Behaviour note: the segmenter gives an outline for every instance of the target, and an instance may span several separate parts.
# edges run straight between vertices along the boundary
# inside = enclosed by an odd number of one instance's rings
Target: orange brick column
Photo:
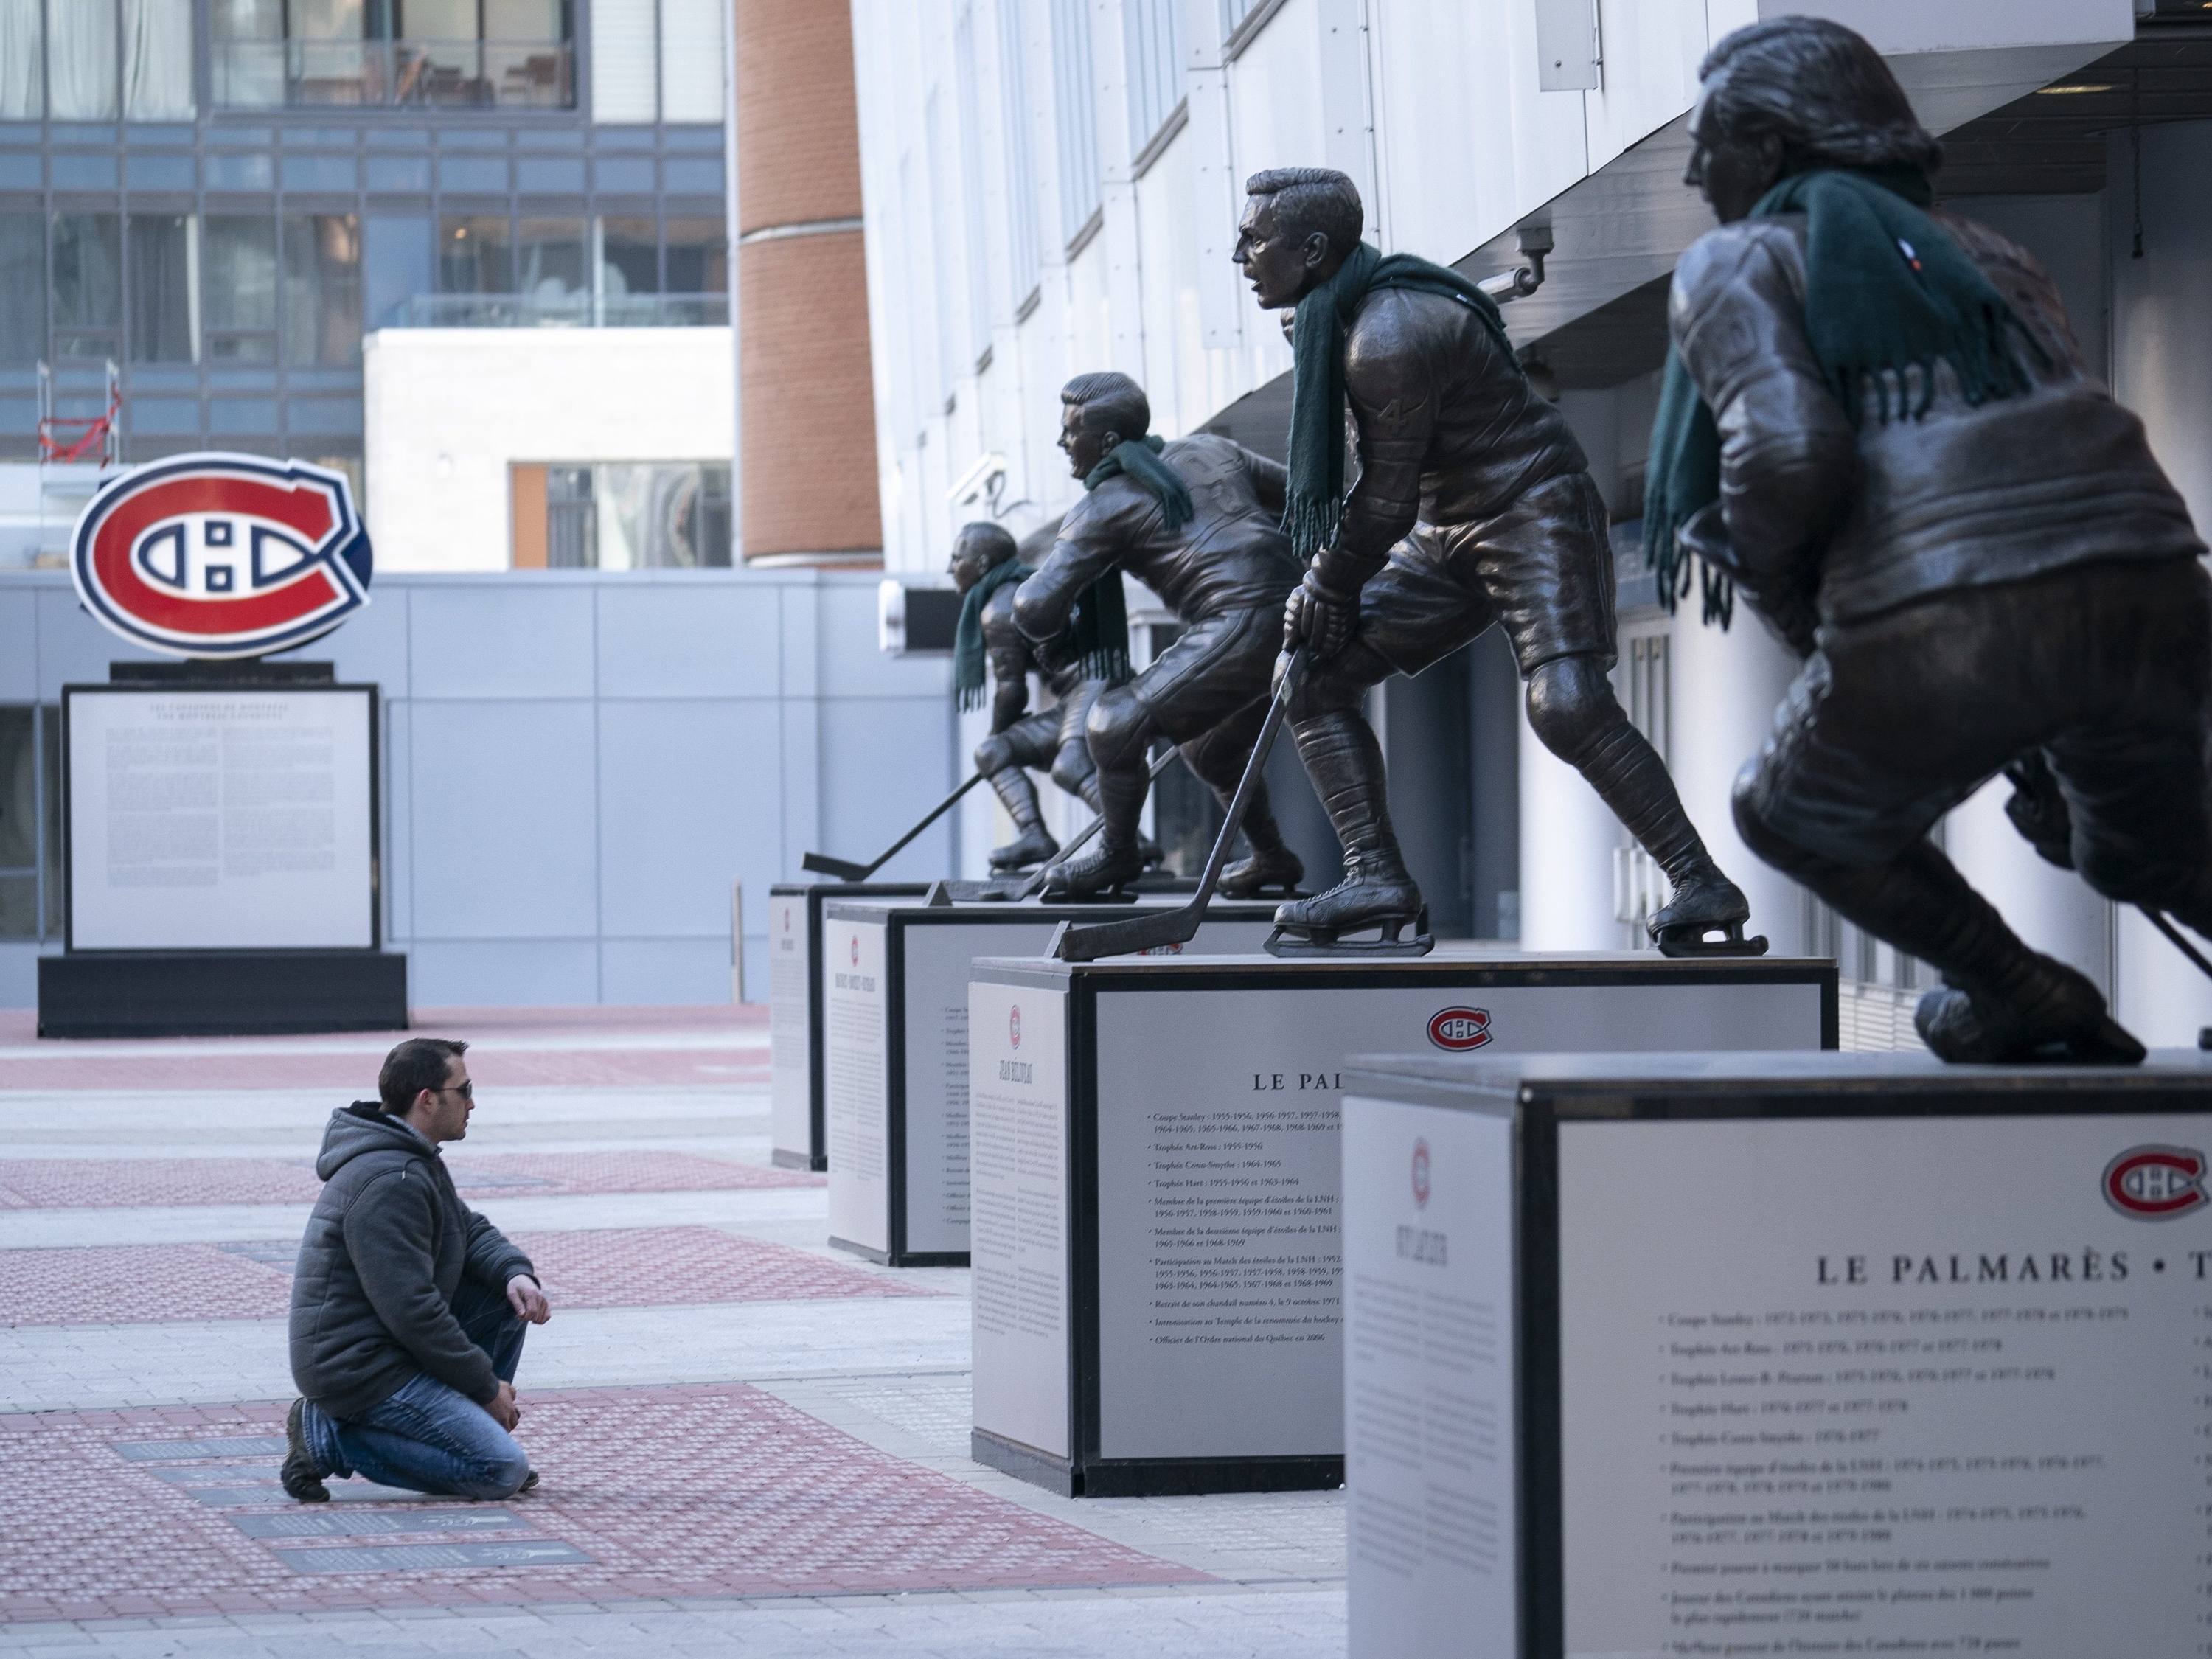
[[[734,0],[742,541],[747,562],[879,563],[882,547],[861,216],[861,192],[849,0]]]

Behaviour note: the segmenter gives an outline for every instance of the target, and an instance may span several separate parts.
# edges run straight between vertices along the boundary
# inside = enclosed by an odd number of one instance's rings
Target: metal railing
[[[417,295],[398,307],[382,321],[381,326],[418,328],[664,327],[720,326],[728,322],[728,295],[723,294],[599,295],[580,292],[558,295]]]
[[[575,98],[573,46],[567,41],[479,40],[217,40],[212,42],[213,100],[219,108],[253,108],[315,106],[457,107],[574,107]]]

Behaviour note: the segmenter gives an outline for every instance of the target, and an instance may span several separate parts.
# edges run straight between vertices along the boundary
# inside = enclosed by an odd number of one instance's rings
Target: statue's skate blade
[[[1737,957],[1765,956],[1770,943],[1765,935],[1745,939],[1741,923],[1691,924],[1661,929],[1655,941],[1661,954],[1674,958],[1705,957]],[[1705,933],[1723,931],[1728,936],[1721,939],[1705,939]]]
[[[1411,922],[1402,919],[1365,924],[1358,930],[1290,930],[1279,924],[1262,948],[1277,957],[1411,957],[1426,955],[1434,949],[1435,941],[1430,931],[1427,907],[1424,905]],[[1346,939],[1341,932],[1364,931],[1366,927],[1375,927],[1378,937],[1370,939]],[[1410,939],[1399,937],[1402,930],[1409,925],[1416,931]]]

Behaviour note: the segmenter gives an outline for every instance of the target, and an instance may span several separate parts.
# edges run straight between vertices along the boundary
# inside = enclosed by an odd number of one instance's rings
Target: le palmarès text
[[[1849,1286],[1882,1283],[1893,1285],[1925,1285],[2115,1283],[2127,1280],[2134,1270],[2128,1251],[2079,1250],[2008,1253],[1894,1254],[1885,1259],[1858,1255],[1816,1257],[1814,1279],[1819,1285]],[[2212,1278],[2212,1249],[2178,1252],[2191,1263],[2196,1279]],[[2166,1264],[2161,1258],[2154,1266],[2161,1273]]]
[[[1298,1073],[1292,1082],[1292,1073],[1253,1073],[1253,1091],[1262,1092],[1319,1091],[1331,1092],[1341,1092],[1340,1073],[1334,1072]]]
[[[836,971],[834,977],[835,988],[842,990],[848,989],[871,995],[875,992],[877,981],[874,975]]]

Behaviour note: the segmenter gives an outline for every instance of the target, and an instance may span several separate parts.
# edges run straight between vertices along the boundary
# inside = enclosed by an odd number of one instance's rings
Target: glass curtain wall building
[[[0,463],[38,458],[38,364],[52,367],[55,417],[89,420],[106,408],[108,362],[120,366],[124,460],[212,447],[362,465],[362,335],[391,326],[671,326],[727,322],[722,10],[720,0],[0,0]]]

